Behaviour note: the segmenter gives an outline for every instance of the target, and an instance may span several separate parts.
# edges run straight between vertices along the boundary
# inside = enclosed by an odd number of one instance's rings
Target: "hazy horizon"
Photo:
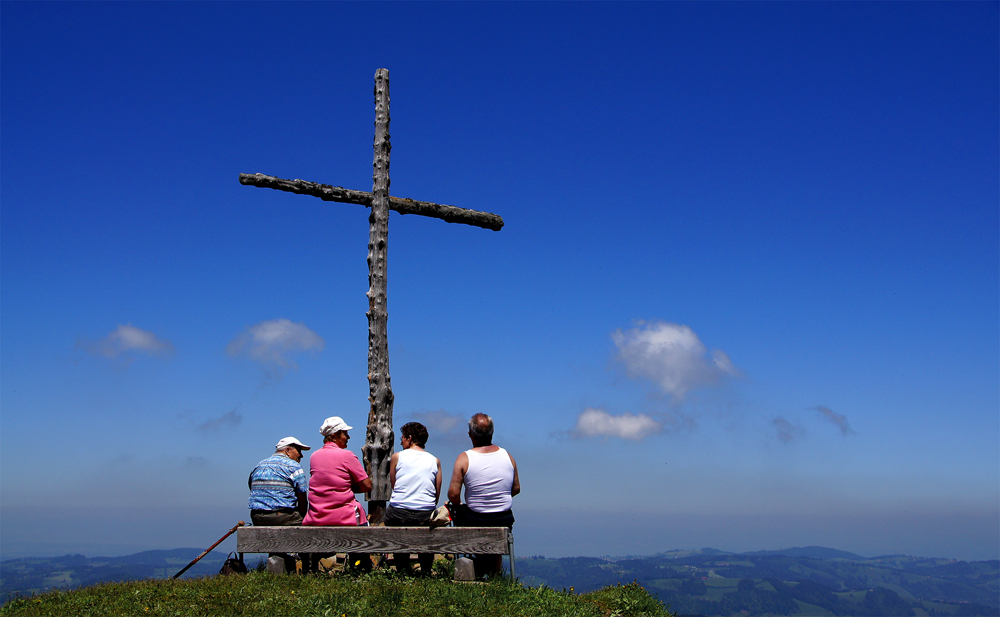
[[[182,549],[204,551],[208,546],[138,547],[129,548],[125,545],[99,545],[83,543],[73,544],[74,550],[59,550],[44,543],[24,544],[12,550],[0,550],[0,561],[24,558],[49,558],[80,554],[88,558],[125,556],[152,551],[168,551]],[[654,556],[676,552],[697,552],[710,549],[727,554],[739,554],[766,551],[776,552],[797,549],[818,548],[835,550],[854,554],[865,559],[873,559],[900,554],[883,554],[863,555],[830,546],[807,545],[803,546],[785,546],[774,548],[762,548],[743,551],[730,550],[716,546],[688,547],[676,547],[644,553],[616,553],[594,554],[551,555],[543,553],[515,553],[515,559],[538,557],[553,558],[591,557],[613,559]],[[912,557],[950,559],[960,561],[990,561],[996,558],[978,559],[962,559],[946,555],[916,554],[907,554]],[[235,549],[235,543],[231,538],[213,549],[212,553],[227,554]],[[40,547],[33,550],[33,546]]]

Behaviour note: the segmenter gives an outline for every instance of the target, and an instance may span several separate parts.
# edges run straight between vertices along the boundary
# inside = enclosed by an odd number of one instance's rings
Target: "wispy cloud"
[[[649,435],[660,432],[664,426],[652,417],[642,414],[635,415],[627,412],[620,415],[613,415],[600,408],[587,408],[579,415],[573,434],[582,437],[593,437],[597,436],[614,437],[633,440],[640,440]]]
[[[777,432],[777,438],[784,443],[788,443],[804,436],[805,432],[803,428],[790,422],[781,415],[772,420],[772,424],[775,428]]]
[[[844,415],[837,413],[830,409],[824,406],[817,406],[811,409],[813,409],[819,412],[824,418],[828,420],[839,428],[842,435],[846,436],[856,434],[854,430],[851,428],[847,419]]]
[[[130,324],[122,325],[101,340],[94,342],[78,342],[76,346],[93,355],[105,357],[111,359],[131,359],[137,355],[142,354],[158,357],[168,357],[174,352],[174,348],[169,340],[159,338],[155,334],[135,327]]]
[[[453,450],[460,451],[468,448],[470,443],[467,433],[467,423],[470,416],[449,412],[443,409],[431,410],[422,409],[409,415],[408,420],[422,423],[427,427],[429,434],[428,444],[432,452],[440,450],[447,451]],[[397,439],[398,437],[398,428],[403,424],[397,424]],[[502,426],[498,428],[502,433]]]
[[[189,456],[184,459],[182,466],[190,470],[197,471],[203,470],[209,466],[209,462],[208,459],[202,456]]]
[[[664,392],[679,400],[691,389],[715,384],[724,378],[740,376],[742,372],[721,349],[709,351],[689,326],[658,321],[654,322],[639,322],[636,328],[612,332],[612,338],[618,349],[616,359],[622,363],[631,377],[647,379],[658,385]]]
[[[226,352],[230,357],[245,356],[266,365],[276,365],[280,367],[298,367],[289,357],[291,353],[312,350],[318,352],[324,349],[325,341],[316,333],[301,323],[294,323],[287,319],[282,318],[262,322],[250,327],[245,331],[234,338],[226,347]]]
[[[234,428],[242,423],[242,416],[235,408],[217,418],[211,419],[197,425],[196,429],[200,431],[209,432],[216,431],[222,428]]]
[[[449,433],[466,424],[469,419],[458,414],[450,413],[442,409],[428,411],[424,410],[412,413],[413,421],[419,422],[423,424],[431,431],[443,433]]]

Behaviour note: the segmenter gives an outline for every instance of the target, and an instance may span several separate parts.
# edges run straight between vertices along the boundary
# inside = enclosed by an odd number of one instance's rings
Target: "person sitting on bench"
[[[300,464],[304,450],[311,449],[292,436],[281,439],[276,445],[275,452],[271,457],[259,462],[248,478],[248,484],[250,495],[248,506],[251,511],[251,520],[254,526],[297,526],[302,525],[307,506],[308,479]],[[283,558],[287,570],[294,570],[294,560],[287,554],[270,553],[269,557],[277,556]]]
[[[308,480],[299,462],[302,458],[302,452],[311,449],[293,437],[287,437],[280,440],[276,445],[274,454],[257,465],[248,478],[248,486],[250,490],[249,507],[251,511],[251,521],[256,526],[285,526],[302,524],[307,505]]]
[[[447,496],[454,507],[454,525],[459,526],[482,527],[512,527],[515,521],[511,510],[512,498],[520,492],[520,487],[516,463],[506,450],[492,443],[494,425],[491,416],[478,412],[469,420],[469,436],[473,447],[457,456]],[[476,555],[475,564],[476,576],[499,573],[502,568],[502,555]],[[463,485],[467,505],[463,506],[461,500]]]
[[[388,527],[409,527],[428,526],[433,512],[440,497],[442,477],[440,460],[424,450],[428,437],[428,432],[425,426],[417,422],[410,422],[400,427],[402,451],[393,454],[390,461],[390,479],[392,493],[384,515],[384,524]],[[397,572],[410,573],[410,553],[394,554],[393,559]],[[420,573],[425,576],[430,574],[434,555],[430,553],[421,553],[419,557]]]
[[[324,437],[324,446],[310,457],[309,503],[303,526],[368,526],[367,514],[355,497],[355,493],[371,492],[372,482],[355,453],[346,449],[350,436],[348,431],[352,429],[338,416],[326,418],[319,431]],[[358,557],[352,555],[348,558],[352,565],[358,562],[362,569],[371,569],[371,560],[366,556]],[[307,571],[316,570],[317,560],[315,554],[311,559]]]

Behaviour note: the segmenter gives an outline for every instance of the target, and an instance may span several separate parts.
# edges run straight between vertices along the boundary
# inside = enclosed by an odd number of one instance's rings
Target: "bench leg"
[[[516,580],[515,568],[514,547],[513,535],[508,532],[508,550],[510,571],[510,575],[512,580]]]

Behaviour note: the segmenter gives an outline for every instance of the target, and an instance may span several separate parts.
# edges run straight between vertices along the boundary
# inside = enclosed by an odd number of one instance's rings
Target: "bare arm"
[[[469,462],[467,454],[463,451],[456,460],[451,481],[448,490],[448,497],[452,504],[461,505],[461,492],[464,481],[464,476],[468,470]]]
[[[435,480],[435,506],[440,499],[442,483],[442,470],[440,460],[436,458],[437,470],[437,474]]]
[[[396,479],[396,469],[398,462],[398,452],[392,454],[390,461],[390,469],[389,473],[390,481],[390,489],[394,490]]]
[[[353,492],[358,493],[367,493],[371,491],[372,485],[371,478],[369,477],[355,484],[352,488]]]
[[[352,493],[367,493],[371,491],[372,487],[372,481],[365,471],[355,454],[354,460],[351,466],[353,470],[349,472],[350,476]],[[355,479],[363,474],[366,476],[364,480],[357,480]]]
[[[511,497],[515,496],[519,494],[520,490],[518,471],[516,463],[513,457],[511,457],[508,451],[508,455],[511,461],[513,468],[514,473],[512,485],[511,490]]]

